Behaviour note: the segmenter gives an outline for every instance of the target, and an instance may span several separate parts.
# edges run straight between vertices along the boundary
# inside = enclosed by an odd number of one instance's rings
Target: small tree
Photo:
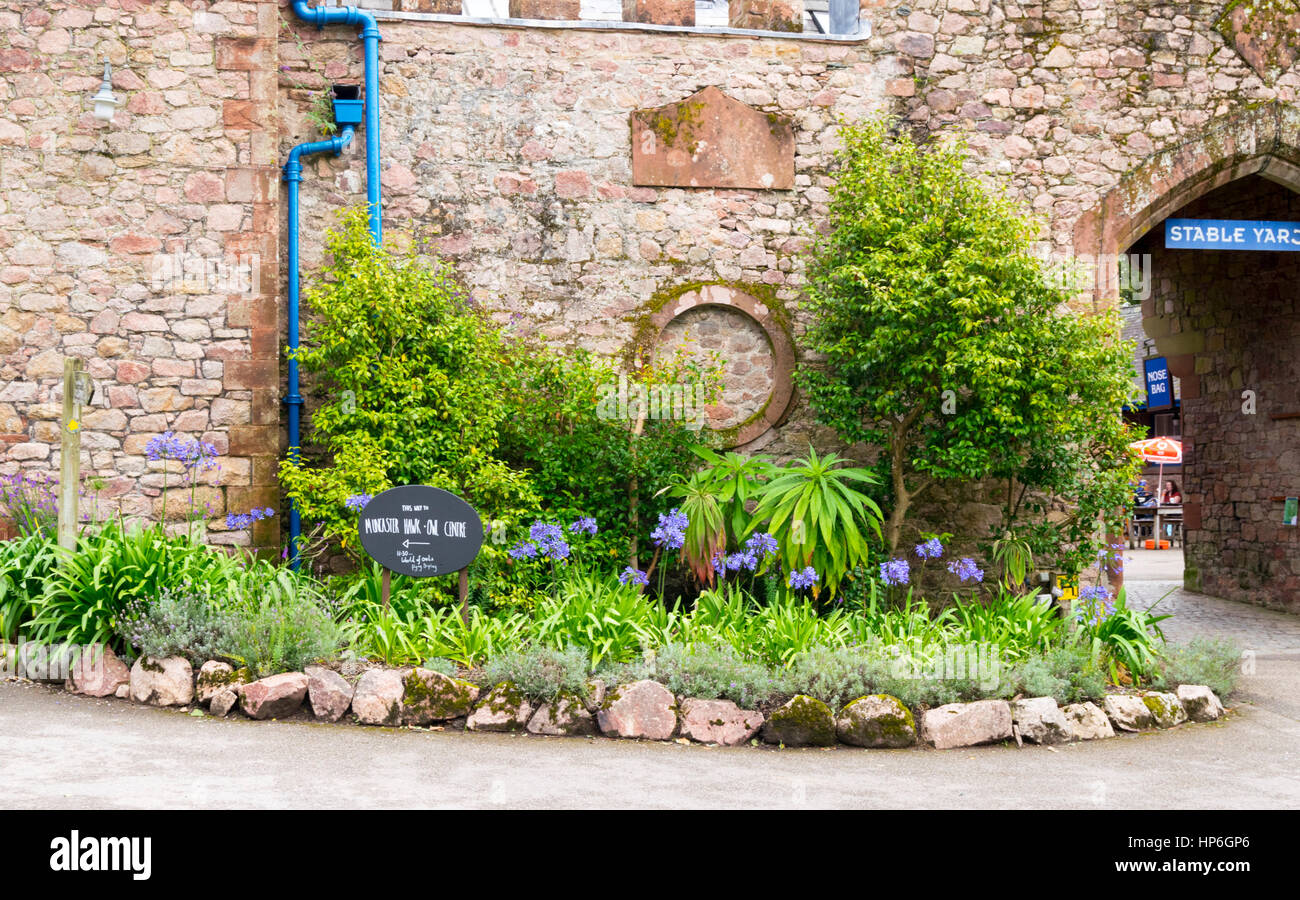
[[[486,517],[506,517],[537,505],[528,476],[509,467],[498,455],[498,433],[512,412],[512,372],[504,337],[454,279],[449,265],[408,252],[374,247],[367,232],[364,209],[347,210],[339,228],[329,233],[326,246],[333,259],[304,299],[312,317],[304,319],[304,342],[298,357],[325,397],[311,415],[311,435],[317,447],[329,456],[327,463],[314,465],[293,455],[281,463],[280,480],[307,520],[324,522],[326,534],[355,549],[355,512],[345,506],[349,495],[376,492],[396,484],[434,484],[465,496]]]
[[[1036,228],[1006,200],[965,175],[963,145],[923,146],[881,119],[843,128],[828,231],[815,242],[809,266],[810,349],[825,360],[801,369],[800,377],[817,417],[848,441],[879,445],[889,470],[893,505],[884,533],[891,553],[897,550],[907,516],[917,499],[935,483],[1003,479],[1008,483],[1004,527],[1015,531],[1023,514],[1043,515],[1054,494],[1074,510],[1036,523],[1030,538],[1037,552],[1067,553],[1073,563],[1094,551],[1097,515],[1114,513],[1133,470],[1124,446],[1131,438],[1120,419],[1120,409],[1132,392],[1130,347],[1121,341],[1114,316],[1075,316],[1065,309],[1068,293],[1049,284],[1040,261],[1031,253]]]

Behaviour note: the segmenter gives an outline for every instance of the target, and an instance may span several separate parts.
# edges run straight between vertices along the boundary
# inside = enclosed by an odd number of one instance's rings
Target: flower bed
[[[98,697],[115,697],[155,706],[202,710],[219,719],[234,714],[257,720],[303,717],[335,723],[347,718],[360,725],[574,736],[595,736],[651,740],[679,739],[728,746],[759,742],[787,747],[844,745],[868,748],[902,748],[920,745],[949,749],[1008,741],[1053,744],[1113,737],[1118,732],[1135,732],[1219,719],[1227,712],[1216,694],[1206,686],[1182,684],[1173,692],[1109,693],[1098,704],[1088,701],[1060,705],[1053,697],[990,699],[911,708],[889,694],[865,694],[836,707],[802,692],[773,707],[746,709],[731,700],[682,696],[652,677],[617,684],[591,678],[573,690],[558,687],[547,696],[505,680],[488,689],[462,677],[421,667],[344,669],[346,673],[319,666],[248,681],[248,673],[220,661],[206,661],[197,672],[182,657],[140,658],[129,668],[110,651],[92,647],[73,665],[64,684],[67,691]]]

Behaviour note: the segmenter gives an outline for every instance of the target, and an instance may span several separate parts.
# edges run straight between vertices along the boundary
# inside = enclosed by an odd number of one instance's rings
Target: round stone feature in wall
[[[721,365],[723,383],[722,396],[706,408],[706,427],[727,431],[726,447],[739,447],[750,444],[767,434],[783,417],[791,401],[794,358],[790,336],[766,305],[745,291],[728,285],[714,284],[687,291],[667,303],[651,317],[655,358],[661,361],[680,348],[706,366]]]
[[[760,412],[770,395],[775,382],[775,364],[768,336],[756,321],[736,309],[712,306],[701,306],[686,311],[671,321],[659,336],[655,357],[661,361],[680,350],[706,369],[722,366],[723,392],[716,401],[705,407],[707,427],[718,429],[735,428]]]

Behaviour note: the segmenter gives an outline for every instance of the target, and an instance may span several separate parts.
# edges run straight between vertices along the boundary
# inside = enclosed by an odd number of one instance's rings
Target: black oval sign
[[[485,535],[479,515],[465,500],[443,489],[424,485],[407,485],[389,489],[371,499],[362,510],[358,525],[361,544],[368,554],[386,568],[398,573],[418,577],[426,577],[455,572],[469,565],[477,555]]]

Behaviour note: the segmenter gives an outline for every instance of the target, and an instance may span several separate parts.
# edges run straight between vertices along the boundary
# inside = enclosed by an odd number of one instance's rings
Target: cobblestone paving
[[[1183,557],[1181,552],[1130,550],[1124,554],[1125,580],[1129,602],[1136,608],[1146,609],[1158,604],[1157,610],[1175,614],[1161,626],[1169,640],[1181,643],[1196,637],[1225,637],[1233,640],[1245,650],[1266,653],[1300,652],[1300,616],[1182,590]]]
[[[1181,581],[1137,581],[1126,578],[1127,597],[1132,607],[1146,609],[1156,605],[1157,610],[1175,615],[1160,625],[1170,641],[1182,643],[1197,637],[1225,637],[1233,640],[1245,650],[1264,652],[1300,651],[1300,617],[1285,613],[1183,590]]]

